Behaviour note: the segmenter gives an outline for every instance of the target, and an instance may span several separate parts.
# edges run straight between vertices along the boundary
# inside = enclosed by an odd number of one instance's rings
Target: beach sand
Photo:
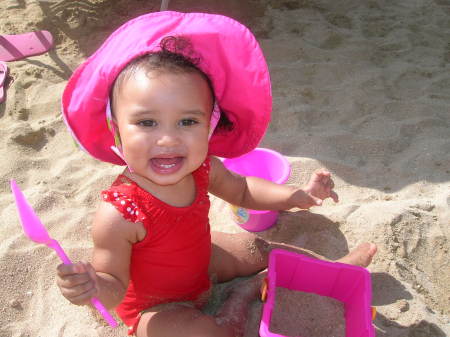
[[[378,337],[450,337],[450,47],[450,4],[447,0],[369,1],[345,0],[250,0],[246,1],[172,0],[169,9],[183,11],[204,11],[226,14],[241,21],[252,29],[260,42],[270,67],[273,89],[273,117],[268,131],[260,146],[282,152],[293,166],[289,184],[302,185],[314,169],[324,167],[332,172],[340,199],[336,205],[330,200],[308,211],[293,210],[281,213],[276,226],[258,235],[311,249],[330,259],[340,258],[360,242],[371,241],[378,245],[379,251],[370,267],[373,283],[373,304],[379,311],[374,323]],[[65,127],[60,112],[60,97],[70,74],[82,60],[89,56],[114,29],[134,16],[159,9],[159,1],[117,0],[80,0],[74,1],[4,0],[0,3],[0,33],[13,34],[42,29],[51,31],[55,39],[55,48],[46,54],[8,63],[10,70],[6,101],[0,104],[0,125],[2,132],[0,146],[0,337],[124,336],[127,330],[123,325],[113,330],[87,308],[72,305],[61,296],[55,283],[55,266],[60,263],[55,253],[45,246],[32,243],[23,234],[9,188],[9,179],[15,179],[53,237],[58,240],[73,260],[89,260],[92,244],[89,237],[89,228],[101,189],[107,187],[121,168],[95,161],[76,147]],[[213,230],[236,232],[243,230],[232,222],[225,203],[212,197],[211,222]],[[257,337],[262,303],[254,302],[250,313],[246,337]]]

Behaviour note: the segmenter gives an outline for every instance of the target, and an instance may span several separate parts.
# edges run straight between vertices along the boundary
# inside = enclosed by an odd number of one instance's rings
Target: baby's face
[[[208,133],[213,101],[210,89],[205,79],[198,73],[147,72],[140,70],[124,81],[114,95],[114,108],[115,118],[119,131],[124,157],[135,173],[156,185],[173,185],[179,183],[202,164],[208,153]]]

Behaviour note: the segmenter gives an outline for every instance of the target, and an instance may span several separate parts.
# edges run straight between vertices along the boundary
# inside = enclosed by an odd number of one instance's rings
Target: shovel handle
[[[47,245],[49,247],[53,249],[57,254],[60,258],[64,264],[72,264],[71,260],[69,258],[66,254],[62,247],[59,245],[58,241],[52,239]]]
[[[114,328],[118,326],[118,324],[117,322],[111,315],[98,298],[94,297],[90,299],[93,306],[94,306],[103,317],[110,326]]]
[[[110,314],[98,298],[94,297],[91,300],[92,305],[96,308],[103,317],[112,328],[117,327],[118,323],[117,322]],[[64,264],[69,264],[73,263],[71,261],[65,252],[56,240],[52,240],[46,245],[49,247],[55,250],[55,251],[60,258]]]

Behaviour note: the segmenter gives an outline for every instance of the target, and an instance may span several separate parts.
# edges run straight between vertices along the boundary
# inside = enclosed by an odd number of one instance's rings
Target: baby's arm
[[[109,203],[102,202],[93,222],[92,235],[94,246],[92,264],[80,262],[72,265],[59,265],[57,282],[63,295],[71,302],[78,305],[87,304],[92,297],[97,297],[108,308],[112,308],[118,305],[124,296],[129,280],[129,266],[132,243],[137,242],[141,235],[139,225],[126,221],[116,209]]]
[[[326,169],[321,169],[314,172],[305,188],[299,188],[286,185],[281,185],[262,179],[255,177],[243,177],[231,172],[225,168],[221,161],[216,158],[212,158],[211,163],[210,185],[209,191],[213,194],[232,204],[251,209],[262,210],[286,210],[295,207],[303,209],[308,209],[313,206],[321,205],[323,199],[330,197],[336,202],[338,201],[338,195],[333,191],[334,185],[330,174]]]

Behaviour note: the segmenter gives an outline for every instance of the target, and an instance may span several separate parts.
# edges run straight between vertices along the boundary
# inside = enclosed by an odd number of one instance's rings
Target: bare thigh
[[[249,232],[243,232],[234,234],[219,232],[212,232],[212,254],[209,267],[209,273],[213,279],[218,282],[223,282],[228,281],[237,277],[252,275],[266,268],[267,266],[270,247],[266,241]]]
[[[204,314],[189,303],[171,303],[157,306],[156,306],[142,314],[136,333],[136,337],[228,337],[235,337],[233,330],[228,326],[217,324],[216,320],[211,316]]]
[[[209,275],[218,282],[223,282],[228,281],[237,277],[252,275],[266,268],[268,264],[268,259],[270,251],[275,248],[287,250],[302,254],[311,257],[326,260],[323,256],[306,249],[279,242],[268,241],[250,232],[243,232],[234,234],[219,232],[212,232],[212,254],[209,267]]]

